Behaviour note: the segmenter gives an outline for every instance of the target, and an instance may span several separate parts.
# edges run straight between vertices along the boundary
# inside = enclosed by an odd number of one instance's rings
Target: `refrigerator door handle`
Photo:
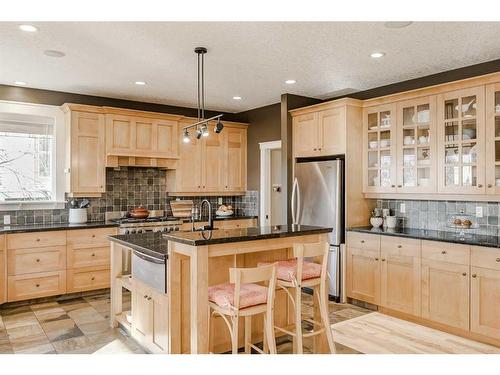
[[[295,224],[297,225],[300,224],[301,210],[301,201],[300,186],[298,180],[297,181],[297,213],[296,220]]]
[[[297,185],[298,182],[297,178],[295,178],[293,184],[292,192],[291,197],[291,208],[292,220],[292,224],[296,224],[295,207],[295,201]]]
[[[340,180],[341,182],[343,177],[342,174],[342,162],[339,160],[337,170],[337,180],[339,184],[336,193],[336,204],[335,225],[336,245],[340,245],[341,237],[341,233],[340,229],[342,210],[342,192],[340,186]]]

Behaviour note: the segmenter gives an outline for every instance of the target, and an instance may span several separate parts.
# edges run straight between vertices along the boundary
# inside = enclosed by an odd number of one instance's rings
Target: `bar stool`
[[[294,307],[295,317],[295,328],[294,332],[275,326],[275,329],[290,335],[293,337],[294,349],[294,353],[303,354],[303,338],[317,335],[325,332],[330,352],[335,355],[335,346],[328,316],[328,300],[326,288],[327,272],[327,263],[329,247],[329,243],[317,243],[294,244],[293,249],[294,259],[276,262],[277,285],[285,291],[290,299]],[[313,298],[317,298],[321,319],[320,323],[308,317],[302,318],[301,291],[302,287],[312,288],[314,293]],[[306,333],[302,333],[302,320],[309,322],[315,326],[322,328]],[[318,263],[307,261],[303,258],[316,258]],[[291,290],[294,290],[295,298],[292,294]],[[259,263],[259,265],[263,265],[267,263]]]
[[[246,354],[251,354],[251,348],[264,355],[268,350],[272,354],[276,354],[276,346],[273,326],[274,322],[274,301],[276,282],[276,269],[274,263],[262,267],[250,268],[229,268],[230,283],[212,286],[208,288],[209,304],[209,348],[212,353],[213,339],[213,317],[217,314],[222,317],[229,330],[232,346],[232,354],[238,354],[238,325],[240,316],[245,318],[245,326],[244,345]],[[264,313],[264,346],[262,350],[251,343],[251,317]],[[255,283],[266,282],[266,287]]]

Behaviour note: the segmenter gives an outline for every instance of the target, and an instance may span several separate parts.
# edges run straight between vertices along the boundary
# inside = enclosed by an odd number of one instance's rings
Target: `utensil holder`
[[[69,211],[69,223],[76,224],[82,223],[86,223],[87,221],[87,209],[85,208],[70,208]]]

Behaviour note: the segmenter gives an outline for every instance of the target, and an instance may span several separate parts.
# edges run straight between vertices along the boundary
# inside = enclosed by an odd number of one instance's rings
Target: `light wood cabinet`
[[[66,269],[66,246],[54,246],[52,247],[46,247],[23,249],[12,249],[8,250],[8,275],[14,275],[31,274],[41,272],[64,270]]]
[[[397,191],[397,180],[396,176],[397,172],[396,123],[396,114],[397,108],[395,104],[390,104],[373,107],[363,109],[363,156],[364,174],[363,178],[364,192],[389,193],[393,193]]]
[[[178,158],[178,122],[174,121],[151,117],[143,117],[127,115],[113,114],[106,114],[106,155],[157,158]]]
[[[338,155],[345,154],[346,148],[346,107],[340,107],[331,109],[297,115],[293,117],[293,153],[294,157],[304,157],[319,156]]]
[[[66,292],[66,271],[52,271],[50,272],[40,272],[31,274],[27,274],[8,276],[8,300],[9,302],[56,295],[65,294]]]
[[[253,227],[257,226],[257,219],[237,219],[233,220],[220,220],[216,221],[214,225],[218,228],[221,229],[236,229]]]
[[[421,315],[421,266],[420,262],[421,254],[421,246],[419,240],[399,238],[397,237],[381,237],[381,292],[380,305],[396,311],[399,311],[417,316]]]
[[[2,235],[0,235],[0,304],[4,303],[6,300],[6,279],[7,275],[6,266],[6,253],[4,249],[5,237]]]
[[[67,270],[67,293],[81,292],[86,291],[107,288],[110,286],[110,274],[109,265],[105,265],[103,266],[99,266],[81,267]]]
[[[169,340],[168,321],[168,297],[164,294],[160,293],[136,280],[133,280],[132,305],[132,336],[148,350],[154,353],[168,353],[169,349],[168,344]]]
[[[239,128],[227,127],[223,130],[225,139],[224,151],[224,168],[226,172],[224,175],[224,191],[245,191],[247,183],[247,132],[246,128]]]
[[[208,137],[203,137],[203,142],[201,142],[202,148],[202,153],[203,157],[201,161],[201,190],[210,192],[223,191],[224,189],[224,178],[226,175],[225,171],[224,148],[225,146],[224,137],[228,135],[224,133],[217,133],[210,131]],[[241,166],[241,161],[236,161],[234,162]]]
[[[102,194],[105,190],[105,123],[104,114],[95,112],[73,111],[70,107],[66,107],[67,115],[67,166],[66,170],[67,174],[68,184],[67,190],[71,195]]]
[[[443,193],[470,194],[485,194],[485,123],[484,119],[485,103],[485,90],[483,86],[449,92],[438,95],[437,102],[438,157],[438,192]]]
[[[485,148],[486,150],[486,193],[489,195],[500,195],[500,83],[486,85],[486,136],[485,134],[486,142]]]

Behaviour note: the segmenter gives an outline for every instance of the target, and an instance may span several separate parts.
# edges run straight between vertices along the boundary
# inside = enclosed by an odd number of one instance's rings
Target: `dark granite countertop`
[[[80,224],[61,223],[45,224],[38,224],[16,225],[4,225],[0,226],[0,234],[16,233],[29,232],[52,231],[62,230],[85,229],[96,228],[113,227],[117,227],[118,224],[111,222],[103,222],[91,222]]]
[[[450,231],[428,230],[421,229],[405,228],[387,229],[389,228],[374,228],[370,226],[364,227],[353,227],[348,229],[348,231],[384,235],[410,238],[426,240],[438,241],[455,243],[480,246],[500,248],[500,236],[484,235],[471,233],[464,236],[460,236],[460,232]]]
[[[292,225],[279,225],[277,226],[270,226],[243,228],[235,229],[206,231],[164,233],[163,237],[168,240],[194,246],[200,246],[224,243],[251,241],[264,239],[281,238],[300,235],[327,233],[331,232],[332,228],[302,225],[298,226]]]
[[[168,250],[168,241],[164,238],[160,232],[145,232],[147,233],[129,234],[117,235],[109,236],[109,239],[122,245],[146,254],[163,260],[167,258]]]

